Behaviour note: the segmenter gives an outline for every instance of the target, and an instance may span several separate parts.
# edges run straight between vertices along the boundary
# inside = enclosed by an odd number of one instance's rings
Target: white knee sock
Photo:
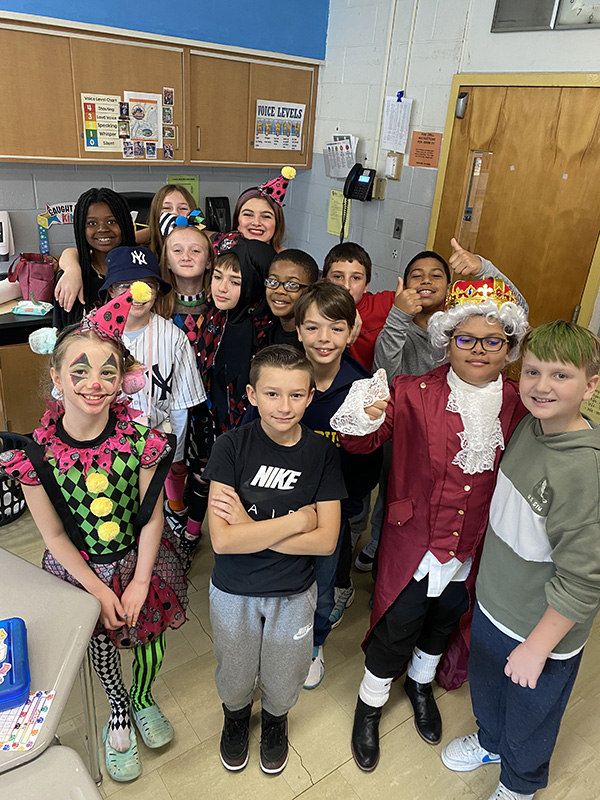
[[[433,655],[426,653],[415,646],[413,653],[407,672],[408,676],[413,680],[419,683],[431,683],[435,676],[436,670],[442,655]]]
[[[359,697],[363,702],[372,707],[380,708],[386,703],[389,697],[392,678],[380,678],[371,673],[366,667],[365,673],[359,688]]]

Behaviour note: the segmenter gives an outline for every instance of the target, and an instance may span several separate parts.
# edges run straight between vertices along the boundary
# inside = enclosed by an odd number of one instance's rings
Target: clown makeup
[[[93,430],[95,426],[90,417],[101,419],[107,418],[110,406],[120,389],[123,375],[112,343],[99,340],[77,341],[78,337],[74,335],[64,354],[62,365],[58,369],[52,368],[51,372],[52,378],[58,390],[62,392],[66,422],[78,419],[81,427],[86,431],[85,420],[89,419],[89,429]],[[82,352],[82,345],[86,348]]]
[[[69,365],[69,374],[73,387],[77,387],[80,383],[88,378],[92,370],[92,366],[86,353],[82,351]],[[114,387],[119,376],[119,370],[114,353],[111,353],[100,367],[100,380],[109,384]],[[99,387],[100,383],[97,380],[94,384],[95,388]]]
[[[106,380],[114,386],[119,375],[119,371],[115,356],[115,355],[111,353],[102,366],[102,371],[106,376]]]
[[[69,366],[69,370],[70,376],[73,386],[77,386],[82,380],[84,380],[86,368],[89,368],[90,364],[86,354],[82,352]]]

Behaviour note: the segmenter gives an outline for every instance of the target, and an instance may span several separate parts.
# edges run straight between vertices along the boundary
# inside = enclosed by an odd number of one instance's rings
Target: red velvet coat
[[[410,581],[425,554],[430,550],[442,564],[456,557],[463,562],[471,555],[474,563],[466,582],[472,597],[475,579],[501,452],[497,451],[494,469],[468,476],[452,462],[461,445],[457,434],[464,429],[460,415],[446,410],[450,388],[447,382],[449,364],[445,364],[422,376],[396,376],[392,384],[390,401],[386,410],[386,420],[376,433],[361,437],[341,435],[340,442],[347,451],[358,453],[369,452],[392,437],[392,461],[388,487],[387,503],[378,556],[378,571],[370,628],[364,643],[365,647],[373,627]],[[471,612],[464,615],[440,665],[438,680],[444,688],[457,688],[467,679],[466,662],[470,632]],[[499,418],[506,443],[526,411],[518,396],[516,383],[503,377],[503,401]]]

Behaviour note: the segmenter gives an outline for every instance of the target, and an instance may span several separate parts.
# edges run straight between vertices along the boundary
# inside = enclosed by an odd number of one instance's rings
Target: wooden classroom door
[[[449,255],[449,240],[454,235],[463,247],[487,257],[518,286],[530,305],[530,321],[533,326],[556,317],[571,320],[578,310],[600,230],[600,90],[595,88],[506,86],[461,86],[459,91],[469,93],[466,116],[454,122],[433,249],[445,255]]]

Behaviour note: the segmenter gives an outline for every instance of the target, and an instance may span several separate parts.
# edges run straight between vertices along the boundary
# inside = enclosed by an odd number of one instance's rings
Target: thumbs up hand
[[[398,283],[395,295],[394,304],[398,309],[413,317],[422,310],[422,305],[421,298],[416,289],[404,288],[404,282],[402,277],[398,277]]]
[[[468,276],[473,276],[478,274],[482,268],[482,263],[480,257],[462,248],[455,238],[452,238],[450,243],[453,251],[449,259],[449,264],[451,268],[457,275]]]

